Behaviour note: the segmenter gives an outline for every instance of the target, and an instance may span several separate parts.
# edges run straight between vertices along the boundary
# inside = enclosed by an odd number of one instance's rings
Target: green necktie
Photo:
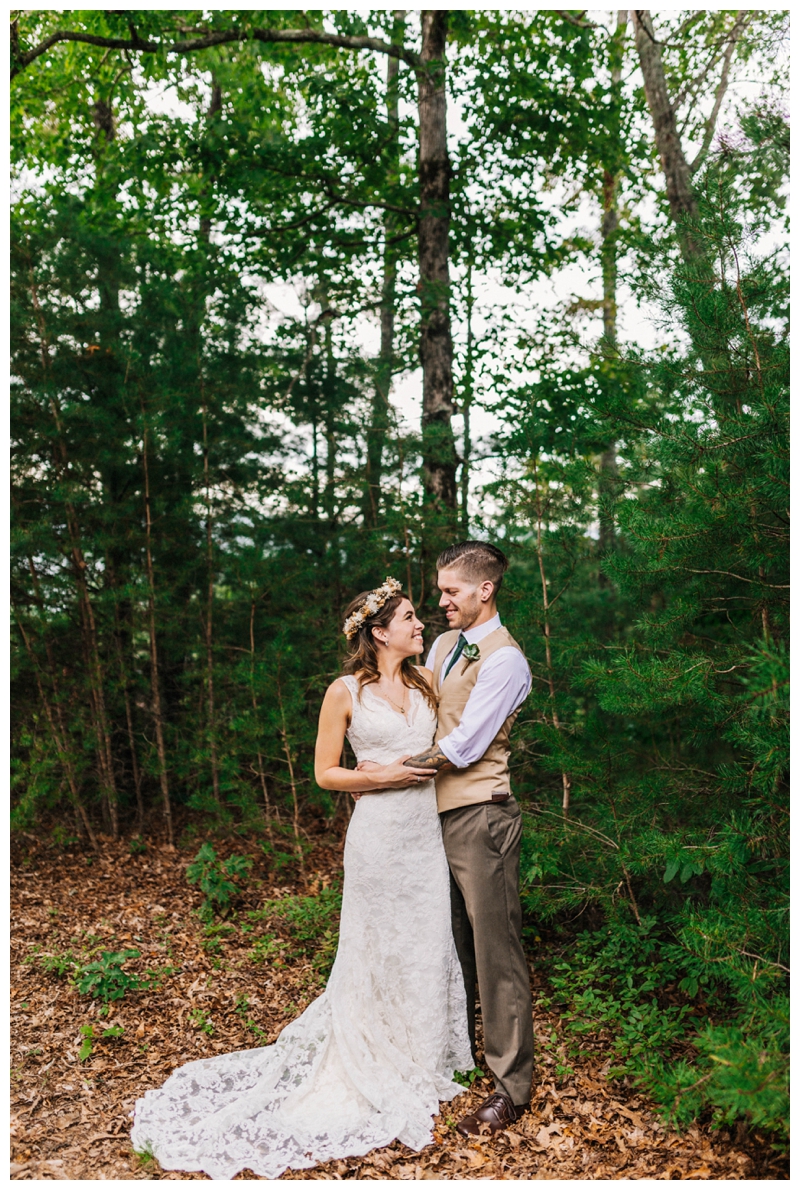
[[[459,637],[455,649],[445,672],[443,680],[446,678],[460,656],[466,644],[466,639],[463,633],[459,635]]]

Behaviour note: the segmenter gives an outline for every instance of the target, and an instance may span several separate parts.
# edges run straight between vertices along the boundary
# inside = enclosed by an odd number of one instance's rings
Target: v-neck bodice
[[[435,713],[420,691],[409,688],[409,708],[406,716],[393,709],[388,701],[373,690],[370,685],[360,686],[357,679],[350,674],[341,679],[350,691],[353,709],[347,736],[358,760],[367,759],[382,763],[388,763],[404,753],[412,754],[431,746],[436,725]]]

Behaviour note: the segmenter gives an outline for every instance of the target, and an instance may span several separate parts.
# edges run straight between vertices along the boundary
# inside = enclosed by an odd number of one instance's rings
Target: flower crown
[[[366,620],[376,613],[388,600],[400,592],[402,585],[398,580],[387,576],[385,583],[369,593],[361,607],[351,614],[343,625],[343,631],[348,641],[352,639]]]

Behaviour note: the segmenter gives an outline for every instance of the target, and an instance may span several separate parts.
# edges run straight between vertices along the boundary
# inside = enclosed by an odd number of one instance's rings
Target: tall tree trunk
[[[148,439],[143,400],[141,406],[143,426],[142,454],[145,490],[145,524],[146,530],[145,551],[146,571],[148,586],[148,626],[151,669],[151,702],[155,728],[163,813],[167,832],[168,846],[174,847],[174,835],[167,767],[166,749],[164,740],[162,708],[159,677],[158,654],[156,631],[155,590],[151,543],[152,539],[152,524],[148,456]]]
[[[280,677],[280,660],[276,673],[275,687],[281,719],[281,726],[279,731],[282,747],[288,770],[293,812],[293,829],[295,841],[295,848],[301,873],[304,873],[304,859],[300,827],[298,790],[294,767],[294,758],[288,731]]]
[[[332,325],[333,318],[325,318],[324,333],[324,360],[320,360],[321,378],[321,388],[323,399],[323,415],[325,430],[325,484],[323,494],[323,509],[328,528],[332,533],[336,527],[336,405],[337,401],[336,386],[336,363],[333,350]]]
[[[37,689],[54,744],[66,776],[73,807],[80,820],[94,850],[99,851],[98,843],[85,807],[81,798],[75,771],[70,756],[67,742],[68,736],[63,720],[57,674],[57,668],[49,641],[45,635],[44,640],[53,695],[53,705],[48,699],[39,668],[29,637],[25,630],[21,616],[15,607],[17,624],[36,678]],[[34,587],[34,596],[44,623],[44,603],[33,558],[29,556],[28,561]]]
[[[200,364],[200,373],[203,444],[203,466],[206,512],[206,545],[207,585],[205,628],[207,668],[207,686],[208,734],[213,793],[217,804],[221,805],[217,748],[217,728],[215,708],[213,634],[214,581],[213,558],[212,509],[211,503],[207,415],[207,409],[204,383],[202,377],[202,365]]]
[[[97,326],[97,341],[100,351],[89,364],[88,388],[92,405],[103,420],[106,448],[98,458],[106,518],[120,530],[109,537],[102,581],[113,602],[115,626],[108,645],[116,654],[120,666],[125,717],[123,726],[117,699],[108,699],[108,717],[112,724],[110,738],[127,733],[132,762],[140,829],[143,815],[140,779],[132,731],[132,716],[124,670],[125,641],[131,641],[133,605],[129,596],[120,597],[120,587],[126,588],[124,576],[129,572],[131,561],[124,525],[129,516],[125,506],[128,491],[127,456],[122,444],[128,440],[129,427],[124,398],[126,371],[123,366],[124,345],[121,333],[124,321],[120,301],[123,249],[113,224],[99,229],[92,248],[97,262],[97,287],[100,315]],[[117,199],[114,175],[107,176],[108,151],[117,136],[113,107],[115,86],[133,67],[126,63],[118,73],[104,96],[97,98],[91,110],[96,131],[92,151],[95,168],[95,191],[98,210],[113,212]],[[109,807],[112,832],[115,838],[118,830],[116,799]],[[114,663],[109,655],[106,662],[110,668]],[[113,764],[110,757],[105,768]]]
[[[390,409],[389,396],[393,371],[397,259],[398,253],[392,239],[397,220],[393,213],[386,210],[383,221],[384,238],[380,317],[381,340],[376,372],[370,424],[367,434],[366,456],[365,493],[363,512],[365,524],[371,528],[376,528],[380,517],[380,507],[384,441],[390,427]],[[397,176],[399,165],[399,119],[398,96],[399,62],[397,58],[387,57],[386,97],[389,132],[387,181],[391,183]],[[405,31],[405,10],[395,10],[391,44],[402,45]]]
[[[544,559],[542,532],[544,513],[538,467],[538,458],[534,458],[534,475],[536,487],[536,548],[542,593],[543,609],[543,633],[544,637],[548,686],[551,703],[552,724],[560,736],[562,728],[557,708],[551,644],[550,605]],[[562,770],[562,811],[565,818],[569,815],[571,790],[571,780],[566,770]]]
[[[702,245],[686,225],[686,220],[694,220],[699,212],[691,180],[693,174],[703,163],[711,146],[721,106],[728,88],[730,64],[737,44],[752,19],[752,12],[738,11],[734,22],[727,34],[726,45],[708,65],[712,65],[721,59],[722,65],[720,77],[714,93],[714,105],[704,128],[703,143],[694,161],[690,164],[685,155],[677,125],[676,105],[670,97],[662,59],[661,46],[656,38],[650,10],[633,10],[632,14],[635,31],[635,41],[643,77],[646,97],[654,128],[655,140],[666,182],[666,187],[671,216],[677,226],[681,251],[685,261],[701,261],[704,255]],[[703,80],[709,70],[707,65],[695,81]]]
[[[617,234],[619,223],[618,194],[620,173],[618,161],[608,163],[603,172],[603,213],[601,225],[601,264],[603,288],[603,331],[606,351],[613,359],[617,348]],[[606,503],[613,497],[618,474],[616,440],[612,440],[600,457],[599,494],[599,551],[604,554],[613,544],[615,539],[615,520]],[[611,98],[618,116],[621,92],[623,40],[628,18],[628,10],[618,10],[616,30],[610,45]],[[616,139],[622,156],[621,129],[616,118]],[[601,569],[599,576],[600,587],[608,584],[607,577]]]
[[[473,338],[473,322],[472,318],[474,305],[473,278],[473,253],[470,245],[467,268],[466,306],[467,335],[464,386],[460,402],[463,419],[463,441],[460,479],[461,497],[460,517],[462,534],[465,539],[469,537],[469,520],[468,499],[469,495],[471,451],[472,447],[470,422],[474,377]]]
[[[71,555],[78,594],[86,650],[87,666],[90,676],[90,702],[92,707],[98,751],[98,766],[109,828],[113,839],[118,839],[118,802],[109,724],[106,709],[104,689],[104,675],[101,662],[96,622],[85,576],[87,565],[82,552],[74,510],[69,503],[67,509],[67,522],[71,538]]]
[[[654,129],[655,140],[666,182],[666,189],[671,215],[678,228],[682,252],[688,258],[697,256],[702,250],[685,226],[685,220],[696,218],[698,209],[691,182],[691,172],[681,144],[676,115],[668,90],[660,46],[656,40],[650,10],[634,10],[635,42],[643,77],[646,98]]]
[[[251,698],[255,721],[257,725],[259,713],[255,689],[255,648],[254,629],[255,609],[256,603],[255,596],[251,595],[250,634],[250,674]],[[271,822],[271,808],[261,751],[257,749],[258,772],[264,801],[265,820],[268,828]]]
[[[450,278],[449,274],[450,166],[446,134],[445,52],[448,15],[446,11],[423,10],[421,14],[422,31],[421,68],[418,72],[420,217],[418,242],[421,308],[420,357],[423,374],[423,404],[422,421],[424,486],[427,496],[438,512],[441,531],[451,535],[456,523],[456,476],[457,458],[451,423],[453,411],[452,347],[449,301]]]
[[[106,712],[103,675],[96,623],[86,581],[87,564],[82,551],[78,518],[71,500],[66,498],[64,508],[70,542],[69,556],[72,560],[87,651],[87,665],[90,677],[90,699],[98,748],[97,754],[100,782],[111,832],[114,839],[118,838],[118,801],[114,770],[110,731]],[[44,315],[39,302],[32,268],[30,278],[32,301],[40,332],[40,346],[44,375],[50,372],[50,357]],[[55,392],[51,391],[49,403],[57,433],[57,443],[63,477],[68,478],[69,459],[61,415]]]

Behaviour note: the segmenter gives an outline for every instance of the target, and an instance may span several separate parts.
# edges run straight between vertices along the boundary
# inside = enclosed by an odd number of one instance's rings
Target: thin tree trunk
[[[603,170],[603,213],[601,225],[601,262],[603,289],[603,331],[606,350],[613,357],[617,352],[617,233],[619,225],[618,191],[620,178],[616,161]],[[599,550],[601,555],[614,545],[615,538],[615,522],[613,514],[604,504],[613,496],[618,475],[616,440],[612,440],[600,457],[599,496]],[[616,30],[610,44],[612,101],[617,108],[621,100],[622,54],[623,40],[628,18],[628,10],[618,10]],[[599,584],[603,587],[608,585],[607,575],[600,569]],[[618,145],[622,133],[617,119],[616,137]]]
[[[420,354],[423,376],[423,409],[422,416],[424,490],[439,513],[442,533],[451,536],[456,524],[456,476],[457,458],[451,423],[453,411],[452,347],[449,301],[450,279],[449,273],[450,167],[446,133],[445,53],[448,13],[440,10],[423,10],[421,14],[422,33],[421,68],[418,72],[420,213],[418,243],[421,309]]]
[[[256,723],[258,719],[258,708],[255,690],[255,653],[254,632],[255,598],[251,596],[250,633],[250,653],[251,665],[250,669],[251,695],[253,709]],[[264,800],[265,818],[268,828],[271,821],[271,808],[263,764],[262,753],[257,749],[258,771]]]
[[[206,509],[207,585],[207,597],[205,627],[207,665],[208,731],[213,792],[217,805],[221,805],[217,749],[217,738],[215,709],[213,642],[213,614],[214,592],[212,516],[211,508],[207,416],[205,390],[201,372],[200,386],[201,390],[203,439],[203,462]]]
[[[389,396],[393,371],[397,258],[399,253],[391,241],[397,218],[388,210],[384,215],[384,239],[380,318],[381,334],[380,351],[377,366],[370,425],[367,433],[364,514],[365,524],[371,528],[377,527],[380,515],[381,489],[384,441],[390,426],[390,409]],[[397,58],[387,57],[386,96],[389,137],[387,182],[396,180],[399,164],[399,119],[398,94],[399,62]],[[405,10],[395,10],[391,43],[402,46],[405,30]]]
[[[151,667],[151,697],[156,737],[163,810],[167,832],[168,846],[175,847],[170,795],[167,772],[167,760],[164,740],[158,664],[158,654],[156,634],[155,589],[151,547],[152,525],[148,459],[147,429],[144,405],[142,400],[143,443],[142,450],[145,491],[146,548],[145,553],[148,588],[148,625]]]
[[[127,676],[125,668],[119,620],[118,606],[115,600],[114,608],[115,612],[116,630],[114,636],[120,674],[120,679],[125,709],[127,730],[136,797],[137,809],[137,830],[141,833],[144,821],[144,808],[142,794],[141,772],[139,768],[135,738],[132,709],[129,696]]]
[[[69,756],[59,700],[55,670],[48,645],[48,655],[54,692],[55,710],[51,705],[43,685],[38,664],[29,639],[20,616],[16,613],[15,618],[34,672],[39,696],[55,747],[67,779],[71,800],[92,847],[98,854],[100,849],[85,807],[81,799],[73,766]]]
[[[100,656],[96,624],[85,576],[87,565],[82,552],[78,519],[71,501],[67,499],[65,503],[66,517],[71,546],[71,554],[87,648],[90,679],[90,698],[98,747],[98,760],[100,779],[113,839],[118,839],[118,802],[113,761],[113,754],[103,691],[103,674]],[[44,374],[50,372],[50,361],[44,317],[39,301],[33,271],[31,267],[30,278],[32,302],[39,326],[41,354]],[[64,475],[68,473],[69,461],[60,413],[55,396],[51,393],[49,403],[58,435],[58,447]]]
[[[473,326],[472,319],[474,303],[473,282],[473,256],[471,247],[468,258],[466,303],[467,323],[467,336],[465,370],[463,394],[461,398],[461,410],[463,417],[463,441],[460,479],[461,497],[461,532],[465,539],[469,537],[469,516],[468,503],[470,480],[471,444],[471,432],[470,421],[473,387],[474,360],[473,355]]]
[[[543,606],[543,631],[544,635],[549,694],[551,702],[551,710],[553,726],[560,735],[562,730],[558,714],[552,661],[550,620],[549,611],[550,607],[543,553],[542,532],[543,512],[537,460],[534,459],[534,472],[536,488],[536,503],[537,529],[536,548],[541,582]],[[570,805],[571,781],[566,771],[562,769],[562,808],[564,817],[568,816]]]
[[[336,492],[335,488],[336,470],[336,421],[335,417],[336,397],[336,365],[333,351],[332,328],[333,318],[326,318],[324,330],[324,344],[325,356],[322,375],[323,413],[325,429],[325,484],[323,494],[323,509],[328,528],[333,532],[336,527]]]
[[[276,691],[281,719],[280,736],[289,774],[289,779],[293,808],[293,827],[296,852],[301,872],[304,872],[304,858],[300,835],[299,812],[299,802],[292,753],[289,741],[284,704],[282,696],[279,671],[276,675]]]
[[[95,620],[84,575],[86,563],[77,539],[77,528],[72,513],[68,509],[67,522],[72,539],[71,554],[78,592],[87,668],[90,675],[90,702],[97,743],[98,766],[103,799],[105,823],[115,841],[118,837],[117,794],[114,773],[110,734],[105,709],[102,668],[100,663]]]

